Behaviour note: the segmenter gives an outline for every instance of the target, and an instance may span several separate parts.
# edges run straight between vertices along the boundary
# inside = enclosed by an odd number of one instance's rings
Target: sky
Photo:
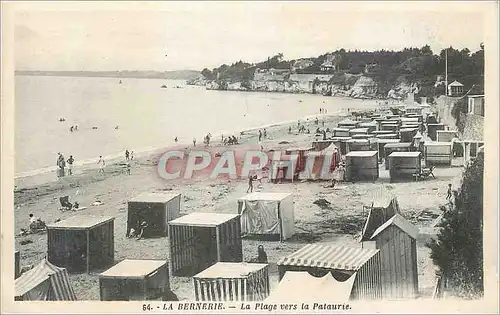
[[[237,61],[258,62],[278,53],[283,53],[286,59],[315,56],[342,48],[354,50],[400,49],[406,47],[420,47],[429,44],[435,53],[446,47],[465,48],[476,51],[484,40],[484,9],[479,5],[462,5],[451,2],[430,6],[431,2],[421,2],[412,7],[394,4],[359,3],[353,4],[326,2],[204,2],[135,3],[129,2],[100,3],[95,2],[67,4],[61,2],[49,4],[30,4],[18,5],[13,15],[15,60],[16,70],[83,70],[92,71],[127,70],[154,70],[163,71],[187,69],[199,70]]]

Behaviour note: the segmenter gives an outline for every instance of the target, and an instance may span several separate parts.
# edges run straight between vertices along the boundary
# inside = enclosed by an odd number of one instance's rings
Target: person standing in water
[[[101,155],[97,163],[99,166],[99,171],[100,173],[104,173],[104,170],[105,162],[102,156]]]
[[[68,175],[72,175],[73,164],[74,160],[71,154],[68,160],[67,159],[68,167]]]
[[[128,148],[125,152],[125,155],[126,161],[129,161],[130,157],[129,154],[130,156],[129,150],[128,152]]]

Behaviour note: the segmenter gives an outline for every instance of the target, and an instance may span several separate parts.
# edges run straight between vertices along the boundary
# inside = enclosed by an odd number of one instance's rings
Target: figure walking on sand
[[[451,201],[452,195],[452,184],[450,184],[452,183],[448,184],[448,188],[447,193],[446,200]]]
[[[261,142],[262,138],[262,132],[263,131],[259,130],[259,142]]]
[[[72,175],[72,172],[74,159],[71,154],[68,160],[67,159],[68,167],[68,175]]]
[[[134,151],[131,151],[130,154],[130,160],[133,160],[134,158]]]
[[[196,138],[193,138],[193,146],[196,146]]]
[[[176,144],[178,141],[177,135],[174,140]]]
[[[265,138],[267,138],[267,131],[264,127],[263,136]]]
[[[253,185],[254,175],[250,175],[249,177],[248,186],[247,193],[252,192],[253,192]]]
[[[66,164],[64,157],[61,153],[58,153],[58,158],[56,164],[57,165],[59,169],[58,170],[58,177],[63,177],[65,174],[65,162]]]
[[[104,160],[102,156],[100,156],[98,161],[97,163],[99,166],[99,173],[104,173],[105,160]]]
[[[129,154],[128,148],[125,152],[125,155],[126,161],[129,161],[130,157],[130,152]]]

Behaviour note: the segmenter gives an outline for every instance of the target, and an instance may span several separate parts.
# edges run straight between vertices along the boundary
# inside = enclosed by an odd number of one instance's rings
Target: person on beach
[[[193,146],[196,146],[196,140],[197,139],[193,138]]]
[[[450,184],[452,183],[448,184],[448,188],[447,193],[446,200],[451,201],[452,193],[452,184]]]
[[[126,166],[126,170],[128,175],[131,175],[131,167],[130,163],[127,162]]]
[[[264,249],[263,245],[258,245],[258,252],[257,263],[263,263],[267,264],[268,262],[267,254]]]
[[[315,123],[317,126],[319,123],[319,121],[317,117],[316,116]]]
[[[259,130],[259,142],[261,142],[262,138],[262,132],[263,131]]]
[[[290,135],[292,130],[291,126],[289,126],[288,131],[288,132]]]
[[[253,185],[254,175],[250,175],[249,177],[248,186],[247,193],[252,192],[253,192]]]
[[[68,160],[67,159],[68,167],[68,175],[72,175],[73,164],[74,160],[71,154]]]
[[[104,170],[105,162],[102,156],[101,155],[97,163],[99,166],[99,173],[104,173]]]
[[[267,131],[264,127],[263,136],[265,138],[267,138]]]
[[[65,162],[66,164],[64,157],[61,153],[58,153],[58,158],[56,163],[59,168],[58,171],[58,177],[62,177],[64,176],[65,168]]]
[[[134,151],[131,151],[130,154],[130,160],[133,160],[134,158]]]
[[[174,140],[175,143],[179,142],[178,141],[177,135]]]
[[[74,131],[77,131],[78,129],[78,125],[75,125],[74,127]]]
[[[130,152],[129,154],[128,148],[125,152],[125,155],[126,161],[129,161],[130,157]]]
[[[74,128],[72,125],[70,128],[70,132],[73,132]]]
[[[323,128],[325,125],[325,121],[323,119],[322,124]]]

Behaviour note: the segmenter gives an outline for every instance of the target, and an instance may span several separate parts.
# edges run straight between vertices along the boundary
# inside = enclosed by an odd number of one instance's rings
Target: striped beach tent
[[[60,268],[43,259],[37,266],[23,274],[17,279],[15,281],[15,299],[18,300],[31,301],[35,300],[58,301],[76,301],[76,296],[70,283],[68,274],[65,268]]]

